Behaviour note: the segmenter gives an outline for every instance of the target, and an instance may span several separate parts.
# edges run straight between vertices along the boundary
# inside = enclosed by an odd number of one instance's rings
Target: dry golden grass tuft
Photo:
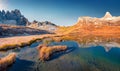
[[[0,58],[0,71],[6,71],[7,67],[15,62],[16,58],[16,54],[15,53],[11,53],[7,56],[2,58]]]
[[[55,52],[63,51],[67,50],[67,46],[60,46],[62,45],[54,46],[49,46],[43,45],[39,45],[37,48],[39,52],[39,54],[40,60],[45,61],[45,60],[49,60],[50,59],[50,55],[51,55]]]

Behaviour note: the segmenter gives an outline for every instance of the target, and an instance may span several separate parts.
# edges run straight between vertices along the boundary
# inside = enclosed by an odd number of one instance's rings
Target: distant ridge
[[[114,17],[109,13],[111,12],[106,12],[106,13],[102,18],[90,17],[79,17],[78,20],[77,24],[81,24],[81,26],[84,25],[91,25],[89,24],[97,26],[100,25],[98,26],[103,25],[108,25],[111,26],[109,25],[113,26],[112,25],[116,26],[114,25],[118,26],[119,25],[120,27],[120,17],[119,16],[117,17],[114,16]]]
[[[56,30],[58,26],[53,23],[52,23],[48,21],[40,22],[35,20],[32,22],[30,22],[25,26],[29,27],[43,30],[51,31],[52,32]]]
[[[120,16],[117,17],[113,16],[108,12],[106,12],[106,14],[101,18],[91,17],[87,16],[83,17],[79,17],[77,22],[73,26],[65,27],[61,27],[57,32],[68,34],[72,34],[72,35],[76,34],[74,35],[79,34],[83,34],[81,35],[88,34],[97,34],[95,35],[99,34],[103,34],[103,33],[108,35],[109,34],[113,34],[117,33],[118,34],[119,33],[120,35]]]

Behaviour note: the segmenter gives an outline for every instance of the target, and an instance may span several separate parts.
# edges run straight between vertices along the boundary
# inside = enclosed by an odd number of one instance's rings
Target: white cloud
[[[7,8],[6,0],[0,0],[0,10],[4,10],[2,9],[6,10]]]

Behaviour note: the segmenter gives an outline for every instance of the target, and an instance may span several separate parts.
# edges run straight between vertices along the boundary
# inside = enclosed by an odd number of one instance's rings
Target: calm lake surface
[[[78,43],[74,41],[66,40],[68,41],[54,42],[49,43],[50,46],[55,45],[66,45],[68,46],[68,50],[63,52],[59,52],[52,55],[51,59],[49,61],[41,62],[38,58],[38,53],[36,48],[38,45],[43,43],[42,41],[38,41],[29,46],[24,47],[20,48],[13,49],[6,51],[0,51],[0,57],[2,57],[6,55],[11,52],[15,52],[17,53],[17,57],[16,61],[13,65],[9,67],[7,71],[120,71],[120,44],[115,42],[102,42],[98,44],[91,42],[93,43],[82,44],[84,43]]]

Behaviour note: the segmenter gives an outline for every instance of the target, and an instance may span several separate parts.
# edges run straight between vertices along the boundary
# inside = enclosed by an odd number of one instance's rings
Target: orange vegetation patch
[[[39,52],[39,54],[40,60],[44,61],[45,60],[49,60],[50,59],[50,55],[51,55],[55,52],[63,51],[67,50],[67,46],[60,46],[62,45],[54,46],[49,46],[43,45],[39,45],[37,48]]]
[[[95,35],[112,35],[110,34],[120,35],[120,26],[85,26],[73,25],[75,26],[63,27],[59,27],[57,31],[55,32],[58,34],[65,34],[63,35],[74,34],[72,35],[76,34],[79,34],[83,36],[86,35],[92,35],[90,34]]]
[[[6,71],[6,68],[10,65],[14,63],[16,58],[16,54],[14,53],[10,53],[9,55],[3,58],[0,58],[0,71]]]

